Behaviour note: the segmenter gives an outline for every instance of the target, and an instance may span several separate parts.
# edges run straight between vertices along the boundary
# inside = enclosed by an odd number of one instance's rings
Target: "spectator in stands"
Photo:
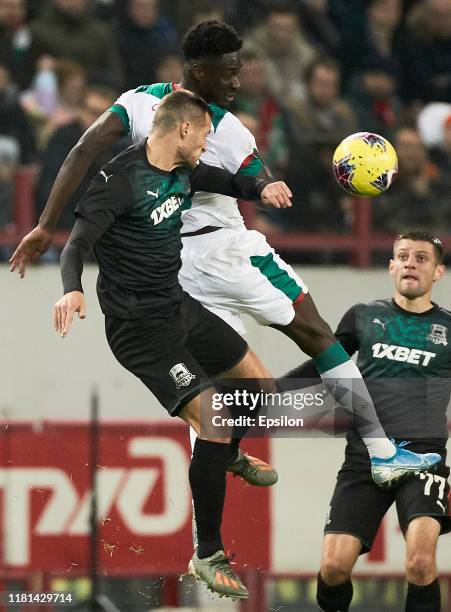
[[[287,140],[287,127],[285,114],[280,103],[270,91],[267,74],[267,66],[262,56],[256,51],[251,48],[246,48],[240,53],[243,65],[240,76],[240,92],[231,110],[237,114],[245,113],[247,123],[250,115],[254,120],[252,123],[253,127],[250,131],[254,134],[259,151],[263,156],[275,176],[282,178],[285,172],[288,155]]]
[[[269,11],[263,23],[250,33],[246,38],[247,43],[257,49],[264,58],[267,65],[268,81],[272,94],[278,99],[290,105],[301,101],[305,93],[303,77],[303,71],[306,67],[317,55],[317,51],[307,40],[300,26],[298,13],[290,2],[274,2],[269,5]]]
[[[324,52],[331,56],[336,56],[340,47],[341,34],[333,18],[330,8],[330,4],[329,0],[302,0],[299,4],[299,12],[302,23],[308,36],[309,41],[313,43]]]
[[[47,148],[42,158],[42,165],[36,192],[36,212],[38,217],[44,207],[56,176],[66,156],[81,136],[96,119],[111,106],[116,97],[115,92],[107,88],[99,86],[92,86],[87,89],[84,101],[75,120],[57,129],[50,140]],[[80,186],[73,195],[61,218],[60,225],[62,229],[70,229],[74,223],[73,208],[83,194],[93,177],[106,162],[119,152],[124,145],[122,141],[118,146],[106,151],[94,163]]]
[[[13,230],[13,224],[14,177],[18,168],[20,152],[20,148],[16,139],[6,136],[0,135],[0,230],[3,231]],[[0,245],[0,261],[7,261],[11,255],[13,249],[6,247]]]
[[[438,167],[443,174],[448,178],[451,184],[451,115],[448,115],[443,124],[443,136],[440,144],[433,148],[430,153],[431,159]]]
[[[59,59],[70,59],[78,63],[85,68],[90,81],[122,87],[123,81],[123,73],[120,59],[112,31],[109,26],[104,24],[90,13],[88,0],[51,0],[44,8],[41,15],[31,24],[32,38],[31,56],[36,60],[43,55],[49,55]]]
[[[18,159],[21,164],[28,164],[33,162],[35,158],[35,143],[32,128],[20,104],[17,90],[14,84],[11,82],[9,72],[5,67],[0,65],[0,135],[8,137],[16,142],[18,149]]]
[[[356,130],[356,119],[351,108],[340,97],[340,68],[337,62],[331,58],[324,57],[313,61],[305,73],[307,92],[305,100],[294,108],[289,131],[290,137],[290,149],[289,162],[286,177],[294,195],[294,207],[285,216],[290,227],[300,230],[311,231],[342,231],[346,229],[348,201],[334,180],[331,170],[331,162],[334,150],[340,140]]]
[[[159,16],[157,0],[127,0],[127,12],[124,20],[118,28],[117,35],[120,53],[126,70],[126,78],[125,89],[131,89],[143,84],[155,82],[155,68],[161,62],[162,58],[170,53],[177,53],[179,49],[178,36],[170,21]]]
[[[0,65],[0,229],[7,230],[12,222],[12,213],[14,193],[14,176],[20,164],[28,164],[34,161],[35,150],[32,129],[20,105],[16,87],[10,80],[9,73],[6,67]],[[0,247],[0,261],[7,260],[11,254],[10,249]]]
[[[406,37],[401,52],[404,76],[403,83],[403,96],[409,101],[419,100],[423,102],[436,101],[451,102],[451,0],[423,0],[414,7],[408,17],[408,25]]]
[[[436,165],[431,162],[427,151],[421,140],[419,133],[413,128],[406,127],[398,130],[395,136],[393,143],[398,154],[399,168],[398,174],[389,190],[378,197],[373,210],[375,230],[389,232],[393,235],[405,228],[415,226],[426,230],[435,232],[439,229],[443,232],[444,228],[449,228],[449,191],[446,181]]]
[[[182,81],[183,65],[183,58],[177,54],[169,54],[163,58],[156,68],[156,75],[155,82],[161,82],[178,83]]]
[[[357,122],[358,131],[367,131],[377,133],[389,138],[399,126],[401,119],[405,119],[405,110],[401,101],[396,94],[395,81],[390,69],[390,63],[376,56],[372,58],[368,58],[363,64],[361,72],[355,74],[347,98],[357,117]]]
[[[402,15],[402,5],[401,0],[369,0],[366,4],[365,20],[363,26],[357,24],[354,28],[343,31],[340,60],[346,85],[352,80],[352,76],[358,71],[363,62],[370,60],[382,63],[387,67],[398,89],[401,78],[401,66],[397,55],[398,41],[398,36]]]
[[[29,85],[33,74],[33,64],[30,58],[31,35],[27,20],[25,0],[0,0],[0,61],[8,70],[12,76],[13,80],[21,89]]]
[[[221,22],[225,21],[224,4],[215,0],[194,0],[187,5],[184,11],[185,15],[184,22],[193,26],[205,21],[216,20]]]
[[[38,62],[38,70],[33,80],[32,87],[21,95],[21,104],[34,124],[40,151],[45,148],[52,133],[59,127],[74,120],[78,113],[84,96],[86,85],[86,72],[79,64],[70,60],[56,60],[49,56],[43,56]]]

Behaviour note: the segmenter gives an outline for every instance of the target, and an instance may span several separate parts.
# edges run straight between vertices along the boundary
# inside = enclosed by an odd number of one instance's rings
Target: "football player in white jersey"
[[[373,403],[357,368],[334,336],[329,326],[320,316],[306,286],[297,274],[271,249],[262,233],[246,230],[235,200],[214,194],[200,194],[193,199],[193,207],[183,215],[183,263],[179,279],[184,289],[240,332],[244,331],[241,314],[246,313],[262,324],[272,326],[282,331],[312,358],[327,388],[349,414],[366,445],[371,458],[374,478],[377,483],[384,484],[413,469],[428,469],[428,459],[395,446],[386,436],[378,420]],[[204,97],[213,111],[213,130],[207,141],[207,150],[201,159],[236,173],[258,173],[262,168],[253,136],[226,108],[235,98],[239,85],[241,39],[231,25],[209,20],[191,28],[182,40],[185,59],[182,86]],[[49,247],[62,207],[79,183],[97,154],[129,132],[135,142],[146,137],[159,101],[178,85],[165,83],[139,87],[122,94],[113,107],[99,118],[80,139],[63,163],[37,227],[24,238],[11,259],[12,271],[17,267],[22,277],[26,266]],[[232,444],[229,470],[255,484],[272,485],[278,477],[273,469],[241,454],[237,437]],[[247,378],[270,378],[270,373],[257,358]]]

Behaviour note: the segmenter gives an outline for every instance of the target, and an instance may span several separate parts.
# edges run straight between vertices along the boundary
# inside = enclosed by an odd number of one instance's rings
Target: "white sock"
[[[359,370],[353,361],[349,359],[339,365],[320,373],[321,377],[330,393],[345,410],[352,420],[368,450],[370,457],[376,456],[382,458],[388,458],[394,455],[396,451],[394,444],[388,439],[380,423],[372,400]]]

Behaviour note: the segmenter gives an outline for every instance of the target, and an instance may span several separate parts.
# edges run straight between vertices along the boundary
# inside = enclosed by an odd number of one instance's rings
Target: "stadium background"
[[[267,214],[243,202],[242,209],[248,224],[265,232],[308,283],[322,314],[333,326],[352,303],[390,295],[391,283],[382,265],[388,257],[393,233],[411,222],[439,233],[450,247],[451,109],[451,3],[447,0],[409,1],[299,0],[292,3],[264,2],[205,2],[137,0],[91,2],[78,43],[46,48],[48,11],[88,10],[82,0],[0,0],[0,255],[1,319],[0,385],[0,589],[74,590],[79,599],[89,599],[93,587],[121,610],[143,610],[180,605],[209,610],[221,605],[192,586],[176,580],[190,554],[190,517],[186,470],[188,447],[184,428],[170,421],[142,386],[115,363],[104,339],[102,318],[94,295],[95,266],[85,270],[88,316],[64,342],[52,334],[50,311],[61,290],[56,261],[73,220],[71,204],[63,217],[55,249],[21,281],[9,273],[6,261],[19,238],[32,226],[41,210],[58,166],[77,137],[117,92],[149,81],[180,79],[179,35],[192,23],[208,17],[226,18],[246,36],[243,88],[234,109],[256,135],[260,148],[278,176],[284,176],[295,189],[295,206],[289,218]],[[231,478],[226,511],[226,539],[254,595],[242,610],[314,610],[314,579],[318,566],[322,529],[337,468],[342,457],[343,439],[311,437],[250,440],[247,448],[271,459],[280,472],[280,483],[270,491],[255,491]],[[400,154],[400,173],[393,189],[373,202],[350,202],[332,182],[329,164],[330,154],[341,137],[359,129],[376,131],[392,139]],[[374,552],[360,564],[353,610],[401,610],[403,543],[392,514],[384,524]],[[249,342],[276,376],[304,359],[292,343],[277,333],[249,322]],[[451,548],[444,537],[438,550],[445,610],[451,608]],[[90,536],[91,466],[97,475],[99,524],[95,551]],[[451,307],[447,278],[435,288],[435,299],[447,308]],[[89,425],[94,398],[99,401],[99,431]],[[89,25],[103,42],[104,54],[97,58]],[[308,65],[318,60],[322,68],[314,81]],[[92,582],[88,568],[98,564],[98,580]],[[312,452],[322,460],[311,465]],[[282,36],[273,38],[276,23]]]

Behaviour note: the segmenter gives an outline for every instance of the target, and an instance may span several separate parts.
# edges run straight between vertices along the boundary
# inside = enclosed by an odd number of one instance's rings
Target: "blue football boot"
[[[382,487],[389,487],[395,482],[404,477],[420,471],[426,471],[441,461],[441,456],[437,453],[431,453],[419,454],[402,448],[410,442],[402,442],[398,444],[395,444],[396,450],[395,454],[391,457],[385,459],[377,457],[371,457],[371,467],[372,477],[375,483]]]

